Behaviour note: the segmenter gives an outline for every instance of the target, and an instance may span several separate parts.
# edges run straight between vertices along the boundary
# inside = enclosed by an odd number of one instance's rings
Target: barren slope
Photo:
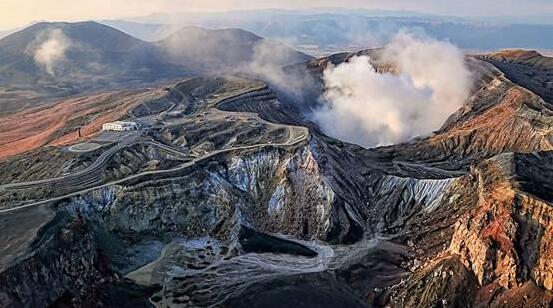
[[[100,131],[103,123],[110,122],[125,117],[128,110],[147,100],[163,95],[164,91],[156,90],[134,90],[132,91],[123,91],[84,97],[63,101],[49,105],[30,109],[10,115],[0,117],[0,158],[6,158],[49,145],[56,146],[69,143],[74,143],[80,139],[86,139]],[[81,131],[81,137],[79,137],[79,127]]]

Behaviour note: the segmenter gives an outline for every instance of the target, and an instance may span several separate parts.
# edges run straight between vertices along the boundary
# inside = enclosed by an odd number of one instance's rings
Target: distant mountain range
[[[28,105],[34,105],[40,101],[78,94],[89,91],[133,87],[162,82],[184,77],[215,72],[240,70],[251,62],[258,61],[256,53],[269,46],[288,56],[275,59],[274,65],[285,65],[310,59],[310,57],[281,44],[268,42],[262,38],[249,32],[237,29],[227,30],[206,30],[194,27],[188,27],[175,32],[165,39],[154,42],[146,42],[114,28],[95,22],[63,23],[38,23],[0,39],[0,113],[12,111]]]
[[[401,30],[420,33],[442,40],[447,40],[465,49],[484,50],[493,50],[507,48],[553,49],[553,41],[546,39],[553,36],[553,25],[545,15],[534,18],[485,17],[473,18],[466,18],[451,16],[440,16],[398,11],[344,10],[292,11],[281,10],[247,11],[207,14],[183,14],[179,15],[163,14],[156,14],[127,21],[101,21],[133,35],[146,39],[154,39],[156,35],[165,34],[170,28],[170,22],[178,21],[179,25],[193,25],[209,28],[220,28],[231,27],[247,30],[265,38],[278,39],[289,43],[299,50],[318,55],[329,54],[346,50],[350,51],[381,46],[393,35]]]

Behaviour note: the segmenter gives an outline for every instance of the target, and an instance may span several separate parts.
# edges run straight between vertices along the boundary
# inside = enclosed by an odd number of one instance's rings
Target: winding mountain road
[[[258,114],[245,112],[230,112],[217,109],[216,105],[209,107],[221,112],[231,114],[235,116],[254,117],[258,121],[269,126],[288,129],[289,133],[286,141],[278,143],[262,143],[228,148],[216,150],[199,157],[195,157],[190,154],[181,152],[167,145],[151,140],[128,140],[112,147],[100,155],[94,163],[84,169],[65,176],[28,182],[12,183],[0,186],[0,191],[10,191],[43,187],[46,185],[55,186],[73,186],[92,185],[96,184],[100,181],[105,166],[111,157],[118,152],[126,147],[140,143],[152,145],[169,154],[191,160],[175,168],[163,170],[147,171],[132,175],[118,180],[88,188],[64,195],[7,209],[0,210],[0,214],[14,211],[43,204],[54,201],[57,201],[108,186],[120,184],[126,181],[149,175],[169,173],[185,169],[199,162],[210,158],[219,154],[242,150],[246,150],[267,147],[287,147],[294,146],[308,139],[309,135],[309,130],[305,127],[273,123],[260,118]]]
[[[70,186],[91,185],[101,180],[102,173],[105,166],[111,157],[121,150],[127,147],[138,144],[147,144],[156,147],[162,151],[177,157],[182,157],[187,159],[192,158],[190,154],[183,153],[171,147],[155,141],[149,140],[141,140],[137,141],[127,142],[120,143],[110,148],[104,152],[90,165],[83,169],[64,176],[40,180],[34,181],[15,183],[0,185],[0,191],[12,191],[47,186]]]

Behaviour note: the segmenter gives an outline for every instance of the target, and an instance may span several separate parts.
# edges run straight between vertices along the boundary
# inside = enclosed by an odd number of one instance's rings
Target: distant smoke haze
[[[291,96],[301,96],[313,82],[312,78],[306,73],[291,72],[285,69],[290,65],[305,62],[311,57],[301,53],[282,42],[264,39],[244,30],[236,29],[229,29],[209,30],[197,27],[185,27],[176,31],[166,39],[156,43],[166,52],[173,63],[183,65],[189,68],[196,68],[199,72],[206,71],[220,74],[225,73],[245,74],[250,77],[262,79],[270,84],[275,89],[286,93]]]
[[[328,135],[344,141],[368,147],[387,145],[402,142],[421,135],[426,135],[439,128],[449,116],[462,106],[469,94],[471,86],[471,74],[466,66],[462,52],[451,44],[414,36],[406,33],[398,33],[385,48],[382,60],[396,65],[400,74],[377,73],[370,63],[370,59],[365,56],[356,57],[336,67],[330,67],[324,72],[325,92],[321,98],[322,106],[313,113],[313,118]]]
[[[255,44],[253,50],[254,52],[251,61],[237,70],[251,74],[269,83],[274,88],[280,91],[284,92],[292,97],[300,97],[310,87],[314,86],[312,77],[303,71],[297,72],[287,71],[286,66],[309,60],[308,59],[299,58],[298,53],[291,47],[287,47],[284,43],[268,40],[262,40]]]
[[[51,75],[55,75],[56,66],[62,62],[65,58],[66,51],[71,47],[71,40],[59,29],[52,29],[38,35],[37,38],[36,45],[33,56],[35,62],[42,67]]]
[[[95,18],[107,19],[137,16],[147,16],[161,12],[176,14],[182,12],[196,13],[203,12],[217,12],[232,10],[250,10],[275,8],[284,9],[291,9],[328,8],[321,11],[331,11],[339,7],[359,11],[360,8],[382,10],[398,10],[400,14],[409,11],[417,11],[433,14],[472,16],[521,16],[528,20],[534,15],[549,15],[553,13],[553,3],[549,0],[495,0],[477,1],[411,0],[396,0],[392,1],[380,0],[307,0],[300,1],[288,0],[260,0],[256,1],[246,0],[162,0],[152,1],[118,0],[77,1],[71,0],[1,0],[0,5],[0,28],[9,28],[23,25],[34,20],[56,20],[71,21]]]

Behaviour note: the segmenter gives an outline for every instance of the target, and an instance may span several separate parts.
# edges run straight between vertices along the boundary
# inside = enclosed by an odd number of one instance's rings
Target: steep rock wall
[[[102,263],[102,258],[99,254],[88,224],[78,217],[67,216],[59,214],[49,225],[43,228],[33,244],[34,251],[12,267],[0,273],[0,305],[5,307],[47,307],[59,298],[69,294],[71,305],[78,306],[95,301],[96,291],[116,278],[109,275]]]
[[[520,185],[516,179],[516,169],[521,167],[521,161],[516,158],[524,154],[503,154],[478,165],[474,172],[478,175],[479,183],[479,201],[476,209],[466,214],[455,226],[455,232],[450,247],[451,252],[460,256],[460,260],[475,273],[480,283],[485,284],[496,282],[504,288],[511,288],[532,279],[537,285],[549,290],[553,290],[553,251],[548,239],[553,235],[553,223],[551,219],[553,215],[553,209],[550,203],[534,195],[519,189]]]

